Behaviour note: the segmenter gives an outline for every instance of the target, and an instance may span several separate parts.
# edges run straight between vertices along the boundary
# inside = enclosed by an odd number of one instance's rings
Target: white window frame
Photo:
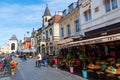
[[[75,25],[75,32],[79,32],[80,31],[80,23],[79,23],[79,19],[77,19],[74,21],[74,25]],[[76,21],[78,21],[78,24],[76,24]],[[76,25],[78,25],[76,26]],[[78,26],[78,27],[77,26]]]
[[[69,24],[68,23],[66,27],[67,27],[67,36],[69,37],[71,34],[71,28],[70,24]],[[68,26],[69,25],[69,27]]]
[[[92,20],[92,16],[91,9],[89,9],[84,12],[85,20],[86,22]],[[88,19],[86,19],[87,16]]]
[[[113,8],[112,1],[113,0],[107,0],[109,1],[110,9],[111,10],[107,11],[107,9],[106,4],[107,4],[105,0],[105,6],[106,12],[109,12],[112,10],[116,9],[117,8],[118,8],[118,0],[115,1],[117,1],[117,5],[116,3],[117,7],[116,8]]]

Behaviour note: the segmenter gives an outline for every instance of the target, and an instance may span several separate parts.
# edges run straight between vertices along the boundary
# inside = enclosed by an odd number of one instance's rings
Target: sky
[[[46,9],[46,5],[47,3],[50,10],[50,12],[53,16],[56,12],[61,11],[65,10],[63,9],[68,9],[68,7],[72,2],[76,2],[78,0],[0,0],[0,46],[4,45],[9,43],[9,38],[10,40],[11,36],[15,34],[18,40],[22,40],[25,34],[28,37],[32,36],[31,35],[31,31],[32,33],[33,28],[37,29],[41,27],[42,23],[42,16],[44,13],[45,7]],[[29,32],[29,34],[26,33]]]

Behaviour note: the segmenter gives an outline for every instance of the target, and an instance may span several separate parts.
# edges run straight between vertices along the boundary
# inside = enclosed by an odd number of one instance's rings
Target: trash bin
[[[70,73],[74,73],[74,67],[70,66],[72,67],[69,67],[70,71]]]
[[[44,60],[44,66],[47,67],[48,65],[48,64],[47,60]]]
[[[82,70],[82,74],[84,78],[87,78],[87,70]]]
[[[58,64],[58,59],[56,57],[54,60],[54,64],[58,65],[56,64]]]

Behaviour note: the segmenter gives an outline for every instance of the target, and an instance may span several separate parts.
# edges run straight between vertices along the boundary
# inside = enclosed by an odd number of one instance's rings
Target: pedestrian
[[[44,66],[47,67],[48,65],[48,58],[46,53],[44,56]]]
[[[41,66],[42,57],[40,53],[38,55],[38,67],[42,67]]]
[[[27,59],[25,53],[23,56],[25,62]]]
[[[35,66],[38,67],[38,55],[36,55],[35,58]]]

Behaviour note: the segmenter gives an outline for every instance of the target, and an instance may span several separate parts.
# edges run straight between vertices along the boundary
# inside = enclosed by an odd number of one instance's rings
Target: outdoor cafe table
[[[109,70],[109,69],[104,70],[108,73],[116,75],[120,75],[120,70],[118,69],[117,68],[115,72],[114,70],[114,72]]]
[[[91,69],[100,69],[102,67],[99,65],[88,65],[88,68]]]

